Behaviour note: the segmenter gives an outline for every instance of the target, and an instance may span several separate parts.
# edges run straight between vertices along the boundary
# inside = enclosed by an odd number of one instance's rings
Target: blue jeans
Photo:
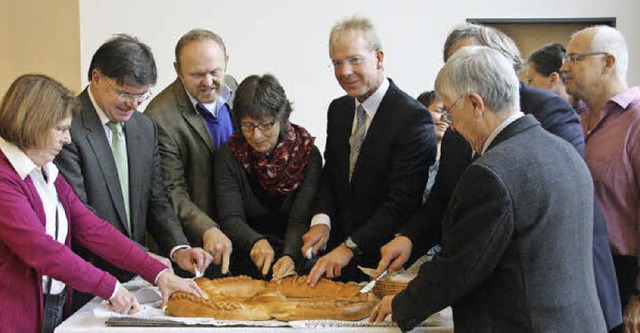
[[[44,294],[44,306],[43,329],[43,333],[53,333],[54,329],[63,321],[63,313],[64,307],[66,300],[66,288],[62,293],[54,295]]]

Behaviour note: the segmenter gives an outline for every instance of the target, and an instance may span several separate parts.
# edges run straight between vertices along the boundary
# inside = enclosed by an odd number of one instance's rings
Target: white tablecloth
[[[292,322],[295,327],[196,327],[192,326],[182,327],[124,327],[108,326],[104,323],[112,315],[119,315],[108,312],[101,299],[95,298],[56,328],[55,333],[77,333],[128,332],[201,332],[281,332],[285,331],[308,332],[400,332],[397,326],[386,327],[380,326],[343,327],[333,326],[334,322],[326,321],[328,326],[318,326],[326,322],[311,321],[307,323],[303,322]],[[150,292],[150,285],[138,278],[124,285],[137,296],[143,307],[143,311],[134,317],[162,319],[175,319],[172,317],[164,316],[157,307],[158,303]],[[445,310],[444,315],[440,316],[429,326],[418,327],[411,332],[453,332],[453,326],[450,316],[450,311]]]

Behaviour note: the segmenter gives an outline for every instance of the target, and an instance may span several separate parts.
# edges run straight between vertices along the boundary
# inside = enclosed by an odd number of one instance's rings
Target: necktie
[[[350,139],[351,149],[350,156],[349,181],[351,181],[352,174],[359,155],[360,149],[365,138],[366,132],[366,113],[364,109],[360,103],[356,110],[357,123],[355,132],[352,135]]]
[[[132,233],[131,229],[130,214],[129,183],[128,160],[126,146],[123,137],[122,126],[115,122],[109,121],[108,125],[111,130],[111,147],[117,170],[121,188],[125,207],[127,221],[126,222],[130,236]]]

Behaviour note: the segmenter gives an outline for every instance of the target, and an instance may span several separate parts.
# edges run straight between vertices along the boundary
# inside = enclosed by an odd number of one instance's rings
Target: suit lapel
[[[182,116],[205,144],[211,153],[215,153],[215,147],[208,129],[204,121],[200,115],[196,113],[195,109],[179,78],[177,78],[173,85],[174,93],[177,98],[178,106]]]
[[[95,157],[100,167],[99,171],[102,174],[109,191],[109,195],[114,204],[124,230],[128,229],[126,221],[126,215],[123,198],[114,158],[106,136],[104,128],[92,103],[86,90],[80,96],[83,111],[80,116],[82,120],[86,138],[92,148]]]
[[[138,208],[141,204],[140,190],[142,186],[142,182],[149,176],[144,174],[151,170],[146,166],[147,162],[143,156],[147,156],[145,147],[152,147],[156,143],[145,141],[140,126],[137,119],[134,114],[125,124],[125,133],[127,149],[129,172],[129,176],[130,190],[129,194],[130,198],[130,207],[131,221],[133,229],[130,233],[133,239],[138,239],[136,234],[145,229],[144,222],[137,214]]]
[[[378,144],[378,142],[385,134],[386,125],[392,115],[392,108],[390,104],[397,89],[394,83],[390,81],[390,85],[379,106],[374,117],[371,122],[368,130],[362,145],[360,151],[352,176],[352,183],[355,183],[360,174],[360,169],[365,165],[367,165],[367,161],[375,152],[375,148]],[[349,124],[349,131],[351,131],[354,113],[355,113],[354,106],[351,111],[351,121]],[[348,158],[347,160],[347,171],[348,169]]]

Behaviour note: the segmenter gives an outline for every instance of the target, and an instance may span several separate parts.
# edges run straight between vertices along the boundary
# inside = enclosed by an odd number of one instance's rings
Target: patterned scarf
[[[285,196],[292,194],[300,185],[304,179],[304,170],[309,161],[315,139],[302,127],[289,123],[273,151],[269,153],[258,153],[246,141],[240,131],[236,131],[229,139],[230,148],[236,158],[250,175],[255,175],[264,190],[274,195]]]

